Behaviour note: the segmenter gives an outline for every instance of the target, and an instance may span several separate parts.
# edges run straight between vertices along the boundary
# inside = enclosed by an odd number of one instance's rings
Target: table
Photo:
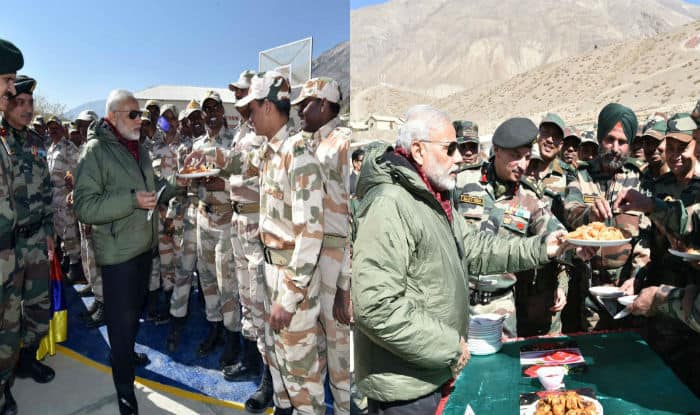
[[[576,340],[588,367],[586,373],[568,374],[564,380],[567,389],[588,387],[594,390],[603,407],[605,415],[679,414],[700,413],[700,401],[675,375],[636,332],[615,332],[558,338]],[[443,415],[463,415],[468,403],[477,415],[519,415],[519,394],[543,389],[538,380],[522,377],[520,371],[520,347],[526,344],[552,341],[551,338],[538,338],[503,344],[503,349],[494,355],[484,356],[474,356],[459,377],[444,409]]]

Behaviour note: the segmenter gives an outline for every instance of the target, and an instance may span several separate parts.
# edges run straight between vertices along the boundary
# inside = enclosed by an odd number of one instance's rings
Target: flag
[[[36,357],[38,361],[42,359],[48,354],[55,355],[56,351],[56,344],[65,341],[67,337],[68,320],[67,311],[64,295],[62,281],[62,271],[56,255],[52,255],[50,259],[51,268],[50,271],[50,285],[49,290],[51,301],[51,317],[49,321],[49,329],[47,335],[42,338],[38,348]]]

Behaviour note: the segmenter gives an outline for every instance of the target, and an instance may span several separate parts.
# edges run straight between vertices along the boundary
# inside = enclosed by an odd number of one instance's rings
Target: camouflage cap
[[[261,99],[265,99],[278,102],[284,100],[289,100],[291,91],[288,80],[280,73],[276,71],[268,71],[256,74],[252,79],[248,95],[237,102],[235,106],[239,108],[245,107],[254,100]]]
[[[233,91],[235,88],[240,89],[246,89],[250,88],[251,80],[252,77],[255,76],[255,71],[251,70],[246,70],[241,73],[237,81],[228,84],[228,88]]]
[[[492,143],[501,148],[512,149],[527,146],[531,146],[537,138],[538,133],[538,129],[532,121],[526,118],[516,117],[507,120],[497,127],[493,134]]]
[[[200,107],[204,107],[204,103],[209,99],[210,99],[214,100],[220,104],[224,103],[223,102],[219,93],[213,90],[208,90],[200,101]]]
[[[50,123],[57,123],[60,127],[62,124],[62,122],[59,117],[55,116],[56,115],[51,115],[46,122],[47,127]]]
[[[141,119],[142,123],[143,121],[147,121],[149,122],[151,121],[150,117],[150,113],[147,109],[143,109],[142,112]]]
[[[478,126],[475,122],[464,120],[455,120],[452,124],[456,131],[457,143],[466,143],[470,142],[479,144]]]
[[[178,114],[178,111],[175,105],[171,104],[166,104],[162,106],[160,110],[160,116],[163,116],[166,111],[170,110],[173,114],[175,116],[179,115]]]
[[[22,53],[14,44],[4,39],[0,39],[0,74],[8,74],[15,73],[23,67],[24,62]]]
[[[555,125],[561,130],[563,136],[565,133],[566,125],[562,118],[558,115],[554,113],[547,113],[543,118],[539,125],[539,127],[546,123],[554,124]]]
[[[186,111],[187,110],[181,110],[178,114],[178,121],[182,121],[187,118]]]
[[[192,114],[198,111],[201,111],[201,107],[199,103],[195,100],[191,100],[186,107],[184,111],[185,111],[185,117],[188,117]]]
[[[341,94],[339,84],[334,79],[327,77],[319,77],[313,78],[305,82],[299,95],[295,100],[291,102],[291,105],[297,105],[304,101],[307,98],[312,98],[325,99],[330,102],[335,103],[339,103],[341,99]]]
[[[157,100],[153,99],[147,100],[145,107],[146,109],[151,106],[155,106],[159,108],[161,107],[161,103]]]
[[[647,137],[647,136],[653,138],[658,141],[662,141],[665,137],[666,132],[667,128],[667,119],[665,114],[659,113],[655,113],[644,123],[642,134],[642,138]]]
[[[45,121],[43,116],[41,115],[36,115],[33,120],[32,125],[45,125]]]
[[[14,96],[24,93],[32,95],[37,83],[35,79],[24,75],[18,75],[14,83],[16,91],[16,95]]]
[[[693,140],[692,133],[693,135],[693,130],[697,129],[697,124],[690,116],[688,113],[678,113],[669,118],[667,122],[667,130],[664,136],[676,139],[682,142],[687,143]]]
[[[580,135],[581,141],[581,145],[588,143],[594,144],[596,147],[600,147],[598,142],[594,131],[593,130],[589,130],[584,132]]]
[[[90,122],[98,119],[97,115],[94,111],[88,110],[84,110],[80,112],[75,121],[90,121]]]
[[[68,134],[71,134],[75,132],[79,132],[79,131],[76,124],[74,123],[69,123],[68,130]]]
[[[571,126],[567,126],[564,130],[564,139],[570,138],[571,137],[576,138],[580,143],[581,139],[581,133],[575,127]]]

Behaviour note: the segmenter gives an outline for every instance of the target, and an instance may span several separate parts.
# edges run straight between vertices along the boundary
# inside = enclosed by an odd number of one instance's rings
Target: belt
[[[328,234],[324,234],[323,238],[322,247],[325,248],[345,248],[347,245],[347,241],[348,237],[344,236],[334,235]]]
[[[14,231],[12,232],[11,232],[6,235],[2,235],[0,238],[0,251],[8,250],[10,249],[14,249],[15,245],[15,235]]]
[[[199,203],[199,207],[204,209],[207,213],[222,214],[230,213],[233,211],[233,207],[229,204],[210,204],[200,201]]]
[[[291,260],[293,249],[274,249],[266,247],[263,247],[263,252],[264,258],[266,263],[273,265],[283,266],[287,266]]]
[[[233,202],[233,211],[239,214],[243,214],[258,213],[260,212],[260,203],[247,203]]]
[[[42,226],[42,222],[37,222],[33,224],[24,225],[15,227],[14,232],[16,236],[21,237],[25,239],[29,238],[35,234],[40,230]]]
[[[513,288],[509,287],[507,288],[500,289],[493,291],[488,291],[470,290],[470,305],[475,306],[479,304],[484,305],[488,305],[492,301],[496,299],[504,296],[512,292]]]

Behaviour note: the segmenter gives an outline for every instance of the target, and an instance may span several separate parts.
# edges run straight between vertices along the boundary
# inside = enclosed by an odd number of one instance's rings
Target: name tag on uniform
[[[598,197],[597,195],[584,194],[583,197],[584,203],[589,204],[593,204]]]
[[[460,202],[482,206],[484,205],[484,198],[480,197],[472,196],[468,194],[461,194],[460,197]]]

